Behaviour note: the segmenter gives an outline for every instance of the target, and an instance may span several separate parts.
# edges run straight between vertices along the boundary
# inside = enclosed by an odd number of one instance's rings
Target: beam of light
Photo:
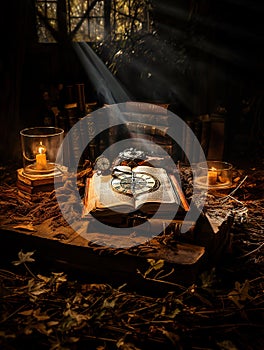
[[[114,104],[124,102],[132,100],[131,99],[128,94],[109,70],[101,60],[87,43],[83,42],[79,43],[73,43],[73,47],[82,64],[83,67],[88,77],[92,83],[97,93],[99,99],[103,100],[103,103],[108,104]]]
[[[154,36],[149,36],[144,43],[143,56],[135,55],[129,62],[130,68],[140,76],[142,72],[146,72],[146,81],[142,80],[139,81],[139,87],[142,87],[141,93],[150,93],[150,97],[153,101],[160,100],[160,98],[165,98],[165,100],[160,102],[175,102],[175,98],[186,107],[190,106],[190,102],[194,97],[194,93],[188,84],[186,79],[184,76],[189,66],[190,62],[185,53],[182,53],[182,47],[177,48],[164,41],[160,40]],[[170,62],[174,62],[171,67]],[[153,59],[153,51],[155,55]]]
[[[233,59],[235,64],[239,64],[243,67],[257,64],[256,54],[254,50],[260,50],[263,45],[263,40],[262,31],[260,26],[261,20],[260,14],[264,9],[264,5],[260,4],[257,6],[252,2],[236,0],[230,0],[226,5],[227,11],[231,9],[227,6],[231,6],[232,22],[229,13],[221,19],[218,14],[212,5],[212,13],[209,9],[208,15],[199,12],[192,15],[196,26],[198,25],[198,35],[189,39],[188,46],[192,47],[212,53],[216,58],[223,59],[229,63]],[[158,6],[159,11],[162,11],[165,17],[173,18],[175,25],[160,23],[159,26],[163,32],[170,33],[171,38],[180,37],[184,38],[189,33],[182,29],[182,35],[178,32],[173,33],[178,21],[180,28],[185,21],[185,25],[191,24],[193,20],[188,20],[188,11],[174,5],[160,4]],[[207,35],[211,38],[211,33],[216,34],[216,37],[206,40]],[[224,9],[220,9],[220,15],[222,10]],[[252,48],[255,44],[255,49]],[[240,14],[242,11],[242,18]]]
[[[172,77],[172,72],[168,64],[166,72],[164,69],[160,70],[160,66],[151,67],[148,63],[142,62],[142,60],[135,58],[131,63],[131,68],[135,69],[139,74],[142,72],[148,72],[149,77],[145,78],[150,82],[141,81],[142,87],[142,91],[146,90],[146,86],[144,84],[151,88],[151,97],[155,101],[166,98],[160,101],[166,103],[175,102],[175,98],[185,106],[189,105],[192,98],[193,98],[193,94],[191,90],[187,85],[184,79],[184,75],[179,66],[179,71],[173,73],[175,78]],[[176,55],[175,51],[173,54]],[[170,53],[172,50],[170,48]]]
[[[175,3],[170,5],[168,3],[164,3],[166,4],[160,2],[160,3],[156,5],[157,9],[160,12],[158,13],[163,13],[167,16],[172,16],[178,19],[185,19],[188,17],[189,13],[189,12],[187,9],[188,8],[186,5],[186,10],[179,6],[175,6]]]
[[[111,110],[115,110],[115,117],[122,123],[126,125],[128,120],[122,110],[120,110],[118,104],[131,101],[130,97],[101,60],[87,43],[83,42],[80,43],[73,43],[73,46],[79,58],[88,77],[94,86],[99,99],[100,98],[105,102],[103,103],[110,105],[114,105]],[[142,147],[145,147],[145,149],[149,149],[149,145],[145,139],[141,138]],[[127,130],[128,135],[131,135],[130,131]]]
[[[219,20],[212,18],[210,13],[207,15],[203,15],[199,12],[192,15],[196,18],[197,23],[208,30],[215,29],[222,31],[224,35],[231,35],[234,39],[239,38],[247,38],[247,40],[261,40],[263,39],[261,31],[258,36],[254,30],[254,25],[251,27],[248,23],[244,23],[240,26],[236,25],[236,21],[229,24],[225,20],[222,22]],[[186,22],[190,20],[190,13],[187,9],[185,10],[174,5],[162,4],[158,5],[159,12],[163,12],[166,17],[171,17],[175,19],[175,24],[178,21],[182,21]],[[264,10],[264,4],[258,5],[254,4],[254,2],[250,2],[246,0],[244,4],[242,0],[229,0],[230,4],[228,5],[233,5],[236,10],[235,12],[238,17],[242,10],[247,16],[247,18],[251,14],[255,16]],[[174,29],[169,26],[165,24],[160,24],[164,29],[166,28],[170,31]],[[250,30],[253,29],[253,32]]]

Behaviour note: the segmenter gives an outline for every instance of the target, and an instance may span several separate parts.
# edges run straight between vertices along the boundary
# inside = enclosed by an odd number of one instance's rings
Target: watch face
[[[109,169],[111,164],[110,165],[110,160],[108,158],[104,156],[101,156],[96,159],[95,164],[98,170],[104,171]]]
[[[151,175],[150,174],[142,173],[133,173],[131,174],[121,174],[118,176],[112,179],[111,185],[114,190],[120,193],[132,196],[136,196],[141,194],[143,193],[150,192],[156,190],[159,186],[160,184],[158,180]]]

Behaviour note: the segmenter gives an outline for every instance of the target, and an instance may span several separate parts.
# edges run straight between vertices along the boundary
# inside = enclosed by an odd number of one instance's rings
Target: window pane
[[[125,39],[137,32],[143,30],[149,30],[148,4],[148,0],[110,0],[110,9],[106,12],[109,17],[105,19],[105,14],[104,7],[105,1],[99,0],[94,4],[90,11],[86,13],[93,2],[93,0],[62,0],[61,4],[63,9],[63,1],[66,9],[65,24],[68,34],[75,32],[73,41],[100,41],[104,39],[105,23],[110,34],[113,40]],[[45,17],[47,23],[57,30],[58,26],[57,19],[57,0],[50,1],[46,0],[36,0],[36,8],[38,12]],[[41,17],[37,15],[37,29],[40,42],[54,42],[53,38]]]
[[[84,14],[88,7],[89,0],[85,1],[75,0],[70,0],[69,3],[69,13],[71,17],[78,17],[84,15]]]
[[[94,7],[91,11],[90,13],[90,17],[97,16],[104,16],[104,1],[98,1]],[[90,3],[92,2],[91,0]]]

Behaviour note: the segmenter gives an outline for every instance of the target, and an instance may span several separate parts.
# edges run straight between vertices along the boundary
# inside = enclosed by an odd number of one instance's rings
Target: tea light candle
[[[208,171],[208,185],[215,185],[217,181],[217,169],[213,167]]]
[[[40,142],[39,146],[37,148],[36,161],[36,169],[39,170],[46,170],[47,168],[46,150],[46,147]]]

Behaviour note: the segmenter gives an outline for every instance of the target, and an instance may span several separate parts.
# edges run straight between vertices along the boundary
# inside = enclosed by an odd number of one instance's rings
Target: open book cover
[[[84,201],[84,206],[83,217],[89,214],[99,217],[105,217],[110,216],[118,222],[124,216],[135,212],[150,216],[158,212],[162,217],[171,216],[171,212],[180,213],[185,213],[189,209],[188,204],[174,176],[169,176],[164,168],[157,168],[146,166],[138,166],[132,169],[127,166],[119,166],[114,169],[113,174],[104,176],[97,173],[87,180]]]

